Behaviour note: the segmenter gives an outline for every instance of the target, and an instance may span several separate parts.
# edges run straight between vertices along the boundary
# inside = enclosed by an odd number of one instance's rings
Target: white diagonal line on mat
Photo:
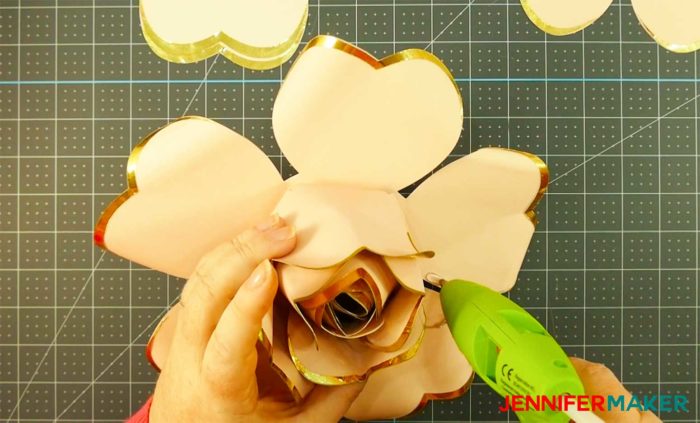
[[[70,402],[64,410],[55,417],[53,421],[56,422],[83,396],[95,383],[99,379],[133,346],[135,345],[136,341],[148,331],[166,312],[172,306],[179,300],[179,295],[163,310],[133,339],[130,342],[120,353],[116,355],[114,359]]]
[[[451,25],[455,23],[469,8],[475,1],[476,0],[472,0],[444,27],[437,35],[436,35],[424,49],[429,49],[436,40],[444,33],[449,29]]]
[[[79,292],[75,300],[69,309],[62,322],[56,331],[52,340],[36,367],[32,375],[23,390],[8,417],[5,423],[9,423],[18,409],[23,399],[39,372],[41,367],[47,359],[51,349],[55,345],[60,334],[72,314],[90,282],[94,277],[95,271],[106,255],[106,251],[103,251],[97,261]],[[211,70],[217,61],[219,56],[216,56],[208,68],[202,80],[198,86],[183,113],[183,115],[186,115],[202,87],[205,83]]]
[[[88,391],[97,380],[106,373],[112,365],[116,363],[121,356],[134,344],[133,340],[123,351],[118,354],[112,362],[106,366],[98,376],[82,391],[74,398],[74,400],[53,420],[56,421],[74,405],[84,393]],[[469,8],[473,4],[475,0],[471,0],[440,32],[436,35],[426,47],[427,49],[443,34],[448,30],[450,26],[456,22]],[[199,90],[208,76],[209,72],[218,58],[217,55],[204,78],[197,89],[197,90],[183,113],[185,115],[194,101]],[[145,333],[165,312],[161,312],[135,339],[137,339]],[[177,299],[170,304],[171,307]]]
[[[662,119],[667,117],[678,110],[687,105],[700,98],[700,93],[670,110],[663,115],[654,119],[623,138],[619,141],[607,147],[601,151],[586,159],[552,180],[549,185],[556,183],[556,182],[592,160],[603,155],[608,151],[621,144],[647,128],[658,122]]]

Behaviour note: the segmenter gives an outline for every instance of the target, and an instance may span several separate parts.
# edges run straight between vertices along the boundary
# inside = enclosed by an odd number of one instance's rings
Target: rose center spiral
[[[327,332],[333,335],[344,338],[358,338],[371,334],[383,326],[382,312],[390,298],[397,285],[396,279],[386,265],[381,257],[369,252],[362,252],[349,260],[336,273],[321,291],[300,303],[301,308],[308,319]]]

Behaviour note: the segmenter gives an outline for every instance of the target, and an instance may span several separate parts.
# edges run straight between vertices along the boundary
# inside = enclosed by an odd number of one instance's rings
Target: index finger
[[[194,347],[202,353],[222,313],[241,285],[262,261],[286,255],[293,249],[296,240],[293,228],[289,226],[280,217],[273,217],[262,224],[243,233],[233,240],[220,246],[202,260],[187,284],[182,296],[183,312],[178,323],[178,334],[183,337],[187,345]]]

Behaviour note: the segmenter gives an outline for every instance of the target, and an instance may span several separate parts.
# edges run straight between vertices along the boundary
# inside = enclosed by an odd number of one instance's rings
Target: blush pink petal
[[[682,53],[694,51],[700,48],[700,2],[696,0],[679,0],[662,2],[657,0],[633,0],[632,5],[637,16],[644,29],[662,46],[672,51]]]
[[[280,288],[291,304],[296,304],[299,300],[310,297],[324,288],[340,268],[342,264],[336,266],[319,269],[311,269],[277,262],[276,267],[278,275]]]
[[[424,340],[415,357],[407,361],[377,371],[369,376],[364,388],[345,415],[349,419],[362,420],[390,419],[405,416],[419,410],[431,399],[451,399],[461,395],[469,388],[473,375],[472,368],[457,347],[449,331],[449,327],[445,324],[440,326],[426,329]],[[427,290],[425,307],[440,307],[438,294]],[[441,311],[425,310],[429,315]]]
[[[388,277],[393,281],[394,276],[386,270],[383,264],[383,259],[370,253],[363,252],[352,257],[340,265],[329,268],[317,269],[309,269],[278,262],[277,267],[281,290],[285,295],[294,309],[301,314],[302,319],[308,322],[307,317],[300,313],[299,307],[304,307],[304,300],[308,300],[316,295],[321,295],[325,290],[332,289],[339,278],[360,268],[375,282],[386,281],[375,285],[381,301],[380,307],[382,311],[377,320],[380,325],[379,329],[373,331],[364,339],[375,348],[387,351],[394,351],[399,349],[407,339],[422,298],[422,293],[405,289],[400,285],[396,285],[391,294],[384,288],[393,284],[385,284]],[[397,259],[398,260],[413,261],[413,258]],[[422,287],[422,279],[419,286]]]
[[[268,356],[268,362],[263,364],[270,366],[292,395],[295,401],[299,402],[312,390],[314,385],[303,377],[297,370],[291,358],[287,343],[287,323],[290,314],[296,313],[287,307],[286,303],[281,301],[275,305],[266,316],[261,333],[261,341],[258,345],[262,345],[267,352]],[[273,308],[276,314],[273,317]],[[274,328],[273,333],[268,332]],[[261,384],[264,382],[259,380],[258,383]]]
[[[422,260],[429,259],[424,257],[382,257],[394,276],[404,288],[415,293],[423,293],[425,289],[423,281],[424,277],[423,272],[419,263]],[[432,252],[426,256],[431,256]]]
[[[133,151],[128,164],[128,189],[108,206],[97,224],[95,238],[99,245],[125,258],[154,269],[180,277],[189,277],[200,258],[217,245],[233,238],[240,232],[269,215],[283,192],[284,185],[277,170],[264,153],[244,137],[213,121],[204,118],[186,117],[161,128],[146,139]]]
[[[459,91],[449,71],[435,56],[423,50],[415,49],[403,51],[379,60],[357,47],[330,36],[320,36],[311,41],[289,71],[275,101],[272,118],[273,128],[280,147],[285,156],[304,178],[313,182],[343,184],[360,187],[397,191],[419,179],[437,166],[451,152],[459,137],[463,122],[462,103]]]
[[[446,280],[460,278],[480,283],[500,292],[510,289],[514,284],[535,228],[534,219],[534,207],[546,188],[548,179],[548,172],[545,164],[538,158],[526,153],[497,148],[485,148],[453,162],[438,171],[420,185],[408,198],[405,205],[412,234],[419,249],[435,251],[434,257],[419,261],[424,275],[432,273]]]
[[[412,328],[407,340],[401,348],[392,352],[381,351],[373,348],[364,341],[357,339],[348,340],[335,337],[323,331],[317,331],[316,337],[307,329],[306,324],[297,314],[291,312],[288,324],[289,350],[297,370],[307,379],[317,384],[328,385],[341,385],[365,380],[369,374],[379,369],[411,359],[415,354],[423,340],[425,316],[420,310],[416,315]]]
[[[243,1],[200,0],[195,2],[187,0],[141,0],[139,9],[143,34],[145,39],[156,54],[165,59],[177,63],[190,63],[200,61],[219,53],[241,66],[254,69],[269,69],[279,66],[295,52],[303,34],[308,14],[308,0],[267,0]]]
[[[700,16],[700,3],[696,0],[676,0],[670,1],[648,0],[630,0],[640,24],[655,41],[663,47],[671,51],[679,53],[686,53],[700,49],[700,27],[697,23]],[[532,22],[545,32],[555,35],[567,35],[578,31],[590,25],[604,14],[613,2],[609,0],[521,0],[523,9]]]
[[[361,251],[366,250],[384,256],[411,256],[419,253],[413,245],[408,233],[408,226],[397,194],[376,190],[370,190],[338,185],[306,184],[291,184],[277,205],[275,211],[297,230],[297,246],[289,255],[278,259],[279,262],[315,269],[335,266]]]
[[[403,289],[398,289],[393,295],[387,305],[382,314],[383,323],[382,327],[365,338],[372,347],[386,351],[395,351],[403,347],[410,334],[416,314],[421,312],[420,307],[422,295]]]
[[[534,24],[544,31],[556,35],[567,35],[578,31],[589,25],[599,18],[608,8],[613,0],[521,0],[522,5],[526,14]]]

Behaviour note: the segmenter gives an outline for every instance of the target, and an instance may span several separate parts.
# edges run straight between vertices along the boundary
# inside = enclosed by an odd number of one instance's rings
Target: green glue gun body
[[[441,303],[446,320],[456,343],[475,371],[488,385],[503,397],[519,396],[520,408],[524,408],[526,398],[541,399],[545,396],[552,398],[565,395],[577,396],[585,394],[583,385],[566,354],[555,340],[537,320],[519,306],[499,293],[476,283],[459,280],[445,282],[440,291]],[[602,421],[592,413],[572,410],[570,406],[565,413],[549,407],[541,407],[537,411],[530,403],[530,410],[515,412],[521,422],[568,422],[571,417],[577,422]]]

